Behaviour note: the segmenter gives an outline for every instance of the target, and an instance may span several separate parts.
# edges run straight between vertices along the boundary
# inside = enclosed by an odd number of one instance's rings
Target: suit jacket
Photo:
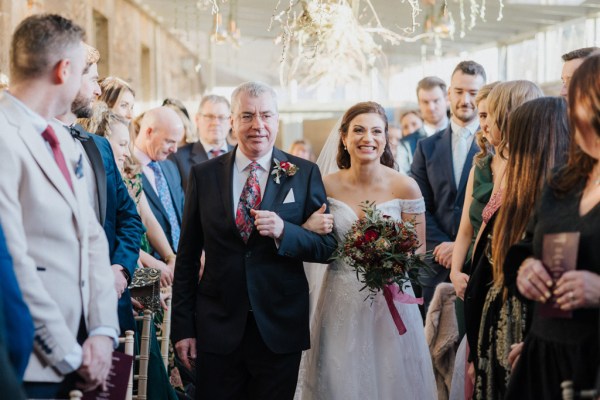
[[[427,138],[427,137],[423,130],[419,129],[414,132],[400,139],[400,142],[407,145],[410,149],[411,153],[413,156],[416,150],[418,141]]]
[[[181,183],[181,179],[174,163],[169,160],[159,162],[166,181],[168,185],[178,221],[181,227],[184,199],[184,195]],[[178,251],[173,246],[171,234],[171,228],[167,214],[157,194],[144,174],[142,174],[142,180],[143,190],[148,200],[151,209],[166,235],[171,246],[174,252]]]
[[[4,340],[7,346],[10,363],[19,379],[22,379],[24,373],[33,348],[33,344],[34,330],[32,318],[28,308],[23,299],[13,268],[12,259],[7,249],[6,240],[2,229],[0,226],[0,301],[3,306],[0,310],[4,316],[5,320],[2,324],[4,333]]]
[[[75,125],[72,129],[77,129],[83,147],[91,163],[96,182],[98,202],[100,211],[99,222],[103,227],[108,241],[111,264],[118,264],[123,267],[129,284],[137,266],[142,234],[144,230],[140,217],[137,212],[136,205],[130,197],[114,159],[114,155],[107,139],[87,132],[79,125]],[[127,289],[118,301],[118,314],[121,331],[133,330],[135,326],[132,310],[131,297]]]
[[[61,124],[50,122],[56,133],[73,183],[73,191],[68,185],[41,135],[34,128],[27,114],[4,93],[0,97],[0,214],[18,281],[33,318],[35,329],[34,350],[25,373],[25,381],[58,382],[64,378],[53,366],[63,365],[64,359],[77,345],[76,337],[82,317],[89,332],[102,326],[118,331],[117,304],[113,273],[108,273],[110,264],[107,240],[89,203],[86,185],[82,175],[82,154],[69,133]]]
[[[170,154],[169,159],[174,162],[178,169],[181,178],[181,182],[184,192],[186,191],[188,178],[190,170],[193,166],[209,160],[208,154],[207,153],[200,141],[188,144],[178,149],[177,153]],[[234,146],[227,144],[228,152],[234,149]]]
[[[272,158],[293,163],[300,168],[292,177],[282,177],[280,184],[276,184],[270,172],[260,209],[275,211],[284,221],[284,232],[278,247],[272,238],[264,237],[253,231],[246,245],[242,239],[236,226],[233,205],[232,185],[235,151],[193,167],[191,171],[173,288],[172,343],[185,338],[196,338],[199,351],[221,354],[228,354],[238,346],[242,339],[249,310],[253,311],[258,328],[265,343],[275,353],[288,353],[300,351],[309,348],[309,309],[308,286],[302,261],[325,263],[337,246],[332,234],[322,236],[303,229],[300,225],[327,200],[319,171],[314,163],[286,154],[275,147]],[[205,266],[202,280],[198,282],[199,262],[201,250],[205,251]],[[284,199],[293,188],[295,202],[283,204]]]
[[[3,398],[14,400],[24,400],[26,399],[20,380],[17,376],[15,369],[13,368],[12,361],[9,356],[10,346],[5,325],[7,321],[6,314],[8,307],[3,303],[3,299],[0,295],[0,386],[2,389],[2,394]],[[12,315],[12,313],[7,315]]]
[[[473,161],[473,157],[479,149],[474,139],[467,155],[458,188],[455,182],[453,164],[451,139],[452,133],[450,124],[448,128],[418,142],[411,169],[411,175],[417,182],[424,197],[426,208],[426,224],[427,250],[433,250],[439,243],[447,241],[454,241],[458,231],[463,205],[467,180]]]

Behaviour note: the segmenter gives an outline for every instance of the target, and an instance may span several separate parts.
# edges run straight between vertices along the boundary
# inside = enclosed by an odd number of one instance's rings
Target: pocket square
[[[283,204],[286,204],[295,202],[295,196],[294,198],[293,188],[291,188],[285,198],[283,202]]]

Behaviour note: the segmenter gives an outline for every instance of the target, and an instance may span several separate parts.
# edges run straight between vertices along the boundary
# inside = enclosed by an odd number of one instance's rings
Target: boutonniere
[[[274,166],[271,175],[274,175],[274,181],[278,184],[280,184],[280,180],[281,176],[287,176],[289,177],[295,175],[299,169],[296,165],[286,161],[280,161],[274,158]]]

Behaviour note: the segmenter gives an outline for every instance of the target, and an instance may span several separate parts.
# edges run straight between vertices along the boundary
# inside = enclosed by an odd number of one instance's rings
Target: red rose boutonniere
[[[274,181],[278,184],[280,184],[280,180],[281,176],[287,176],[289,177],[295,175],[299,169],[296,165],[286,161],[280,161],[274,158],[274,166],[271,175],[274,175]]]

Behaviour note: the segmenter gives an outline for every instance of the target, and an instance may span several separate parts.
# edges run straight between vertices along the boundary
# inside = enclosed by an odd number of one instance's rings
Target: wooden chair
[[[588,399],[596,399],[600,394],[595,389],[585,390],[580,391],[576,392],[573,387],[573,381],[563,381],[561,384],[562,392],[562,396],[563,400]]]
[[[149,310],[144,310],[143,316],[135,316],[136,321],[143,320],[142,331],[140,337],[140,349],[139,354],[134,359],[139,362],[138,374],[133,377],[133,381],[137,381],[137,395],[132,397],[135,400],[147,400],[147,394],[148,366],[149,361],[150,345],[150,337],[151,325],[153,322],[153,313]]]
[[[119,343],[124,343],[124,353],[131,356],[134,356],[134,332],[130,330],[126,330],[124,338],[119,338]],[[130,372],[129,379],[126,396],[125,400],[133,400],[133,364]]]
[[[81,400],[83,396],[83,393],[79,390],[73,390],[69,392],[69,396],[70,400]]]
[[[163,319],[161,329],[161,336],[157,336],[161,346],[161,354],[165,368],[168,372],[168,363],[169,347],[171,324],[171,297],[165,300],[167,308],[163,314]],[[161,291],[165,290],[165,294],[171,291],[170,286],[169,288],[161,289]]]

